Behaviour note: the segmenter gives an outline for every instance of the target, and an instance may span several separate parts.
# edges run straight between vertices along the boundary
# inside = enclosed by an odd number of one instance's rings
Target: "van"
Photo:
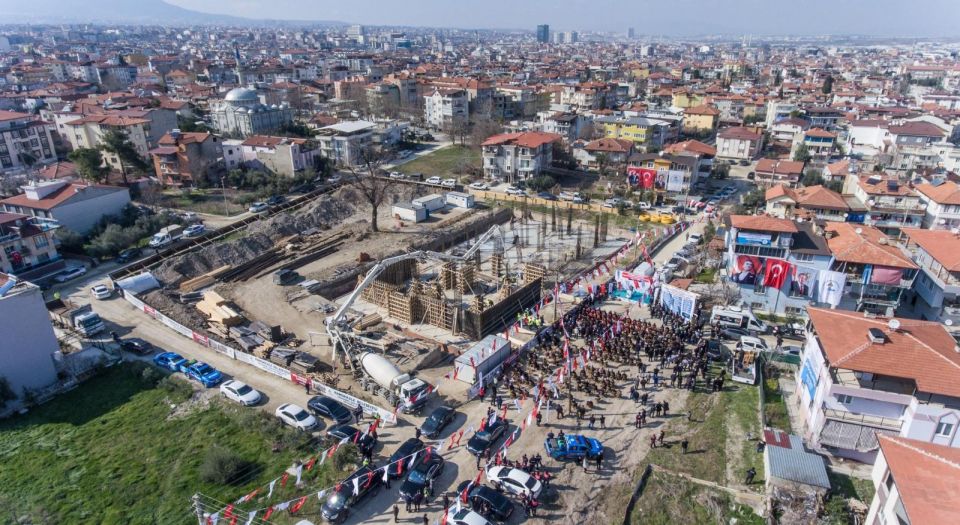
[[[752,311],[748,308],[745,309],[739,306],[734,305],[720,306],[713,306],[713,308],[710,320],[712,324],[718,324],[722,327],[730,327],[743,328],[755,333],[766,333],[769,328],[766,323],[756,318]]]
[[[765,341],[757,337],[745,336],[741,336],[739,341],[741,349],[748,352],[769,352],[770,350]]]

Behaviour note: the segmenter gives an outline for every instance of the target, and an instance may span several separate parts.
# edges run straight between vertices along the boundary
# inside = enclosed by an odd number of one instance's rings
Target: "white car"
[[[198,236],[202,234],[206,231],[204,224],[193,224],[185,229],[183,233],[184,237],[190,238]]]
[[[434,185],[439,185],[442,183],[442,179],[438,176],[433,176],[425,180],[426,185],[427,184]]]
[[[113,294],[113,290],[104,285],[100,285],[96,285],[91,288],[91,293],[93,297],[99,300],[109,299]]]
[[[620,206],[620,205],[624,203],[623,199],[617,197],[613,197],[605,200],[602,205],[603,207],[610,208],[616,208]]]
[[[404,179],[405,175],[400,172],[394,171],[389,173],[389,178],[394,179]]]
[[[461,508],[458,510],[456,506],[447,510],[446,523],[452,525],[491,525],[491,523],[480,514],[467,508]]]
[[[269,205],[264,202],[255,202],[249,207],[248,211],[255,214],[264,212],[269,209]]]
[[[698,244],[701,240],[702,238],[702,234],[698,233],[693,233],[695,234],[692,234],[688,237],[687,244]]]
[[[471,184],[470,183],[469,187],[476,190],[485,191],[489,189],[490,188],[488,184],[481,182],[475,182]]]
[[[82,266],[74,267],[63,271],[57,275],[54,279],[57,283],[64,283],[70,280],[84,275],[87,271],[86,267]]]
[[[228,380],[220,385],[220,391],[222,396],[226,398],[237,402],[245,406],[252,406],[257,404],[261,399],[261,393],[241,381],[233,380]]]
[[[505,190],[505,192],[509,195],[524,195],[525,191],[521,189],[514,186],[508,186]]]
[[[648,210],[652,208],[652,207],[649,202],[641,201],[638,204],[639,208],[643,210]]]
[[[295,404],[288,403],[280,406],[276,409],[275,414],[283,423],[302,431],[306,431],[314,429],[318,424],[317,419],[303,408]]]
[[[444,179],[441,183],[442,187],[454,188],[456,185],[456,180],[451,178],[447,178],[449,179]]]
[[[486,471],[487,477],[491,484],[495,486],[499,485],[506,492],[519,496],[524,496],[538,498],[542,490],[542,485],[540,481],[535,479],[528,473],[520,469],[504,466],[493,466]]]

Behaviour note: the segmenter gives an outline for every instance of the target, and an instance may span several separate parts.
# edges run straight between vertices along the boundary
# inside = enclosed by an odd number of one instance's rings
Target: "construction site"
[[[152,265],[132,268],[114,276],[115,281],[147,270],[161,286],[138,294],[144,304],[197,334],[329,386],[350,390],[363,375],[359,361],[364,352],[377,352],[405,373],[439,375],[439,368],[488,335],[501,333],[515,322],[519,313],[536,306],[556,282],[594,265],[617,250],[632,232],[609,232],[607,221],[598,216],[585,219],[558,217],[557,210],[535,212],[525,209],[479,207],[437,214],[438,219],[411,228],[384,215],[381,223],[395,225],[390,230],[372,233],[366,220],[370,210],[347,187],[337,191],[309,196],[283,210],[155,260]]]

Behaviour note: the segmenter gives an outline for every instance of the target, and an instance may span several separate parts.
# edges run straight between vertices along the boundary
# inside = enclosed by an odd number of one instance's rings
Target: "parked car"
[[[498,417],[493,423],[488,423],[483,430],[476,432],[469,440],[467,444],[467,450],[473,455],[478,456],[482,454],[495,443],[505,434],[508,424],[507,420]]]
[[[486,183],[482,182],[474,182],[469,185],[469,187],[476,190],[485,191],[489,190],[490,186]]]
[[[724,340],[739,340],[743,336],[750,336],[754,333],[744,328],[732,327],[723,327],[720,331],[720,338]]]
[[[560,437],[555,437],[550,433],[544,442],[545,450],[548,456],[558,460],[577,460],[587,457],[588,459],[597,457],[603,453],[603,446],[599,440],[581,435],[568,434]]]
[[[421,440],[414,438],[409,438],[403,443],[398,448],[389,458],[388,464],[392,465],[397,462],[402,458],[409,456],[415,452],[423,451],[424,444]],[[399,478],[408,468],[408,461],[398,463],[399,467],[399,473],[396,467],[390,469],[388,475],[392,478]]]
[[[536,197],[549,201],[557,201],[558,197],[555,195],[549,192],[545,191],[541,191],[536,194]]]
[[[243,382],[236,380],[229,380],[220,385],[220,392],[223,397],[239,403],[245,406],[253,406],[260,402],[262,398],[261,393]]]
[[[361,500],[371,494],[377,492],[382,481],[382,476],[378,475],[370,466],[363,466],[355,471],[342,482],[337,484],[335,488],[321,507],[321,513],[324,520],[334,523],[344,520],[349,512],[349,508],[355,505]],[[353,479],[360,480],[356,485],[356,494]]]
[[[699,244],[703,237],[703,235],[699,233],[694,233],[690,234],[687,240],[687,244]]]
[[[486,513],[484,517],[495,521],[504,522],[509,519],[514,509],[513,504],[506,496],[487,486],[483,485],[475,485],[468,493],[467,500],[473,510],[481,512],[481,509],[485,509]],[[458,485],[458,494],[462,494],[467,487],[472,481],[467,479]]]
[[[795,356],[799,357],[803,351],[802,347],[795,345],[785,345],[780,348],[779,352],[784,355]]]
[[[76,266],[63,271],[56,275],[54,279],[57,283],[64,283],[75,278],[85,275],[87,271],[86,267],[82,266]]]
[[[495,488],[499,486],[503,491],[519,496],[538,498],[542,490],[542,485],[540,481],[534,478],[528,473],[520,469],[503,466],[494,466],[487,469],[486,474],[488,480]]]
[[[739,165],[742,166],[750,166],[751,162],[752,161],[744,159],[739,161]]]
[[[441,455],[431,448],[429,456],[424,452],[420,453],[413,468],[409,470],[406,480],[402,483],[399,493],[402,498],[413,498],[415,494],[422,493],[423,489],[438,478],[444,470],[445,462]]]
[[[457,181],[455,179],[451,178],[446,178],[448,179],[444,179],[441,183],[442,186],[448,188],[455,188],[456,186]]]
[[[467,508],[461,508],[458,510],[456,506],[454,506],[447,511],[446,518],[446,523],[449,525],[492,525],[489,521],[481,515],[474,511]]]
[[[312,191],[317,187],[313,183],[309,182],[305,182],[307,183],[300,184],[291,188],[289,193],[304,194]]]
[[[371,434],[365,433],[350,425],[343,424],[331,427],[327,430],[326,435],[331,444],[334,442],[338,443],[345,439],[355,444],[361,453],[373,450],[378,440]]]
[[[204,224],[193,224],[185,229],[183,235],[188,238],[196,237],[202,234],[206,231]]]
[[[405,178],[405,176],[403,173],[396,171],[391,171],[388,178],[400,180]]]
[[[426,184],[433,185],[439,185],[442,183],[442,179],[438,176],[433,176],[428,178],[425,182]]]
[[[338,424],[343,424],[352,422],[354,418],[350,411],[346,407],[336,400],[327,396],[320,395],[312,397],[308,402],[308,408],[316,415],[324,417],[332,420]]]
[[[455,413],[453,408],[444,405],[434,409],[421,426],[421,431],[424,436],[431,439],[438,438],[443,429],[453,420]]]
[[[611,198],[607,199],[603,202],[602,206],[606,208],[616,208],[620,206],[620,205],[624,203],[623,199],[616,197]]]
[[[266,202],[269,206],[273,206],[283,204],[286,200],[284,196],[280,195],[272,195]]]
[[[164,352],[155,356],[153,360],[156,365],[174,372],[179,371],[181,364],[186,363],[186,360],[178,354],[173,352]]]
[[[413,152],[410,150],[402,150],[397,153],[397,157],[401,159],[404,159],[410,156]]]
[[[130,248],[122,251],[120,253],[114,260],[119,264],[125,264],[129,262],[140,255],[141,251],[139,248]]]
[[[153,344],[138,338],[133,338],[131,339],[126,339],[121,341],[120,344],[121,349],[133,353],[141,355],[150,355],[153,351]]]
[[[524,190],[512,185],[506,188],[505,191],[508,195],[525,195],[526,192]]]
[[[296,404],[287,403],[281,405],[276,409],[275,414],[283,423],[299,430],[304,431],[313,430],[318,424],[318,420],[304,409]]]
[[[755,172],[752,171],[748,173],[746,177],[749,180],[754,180],[755,178]]]
[[[255,213],[253,214],[266,212],[269,208],[268,204],[264,202],[254,202],[248,209],[249,213]]]
[[[215,386],[221,382],[223,378],[222,373],[206,363],[198,362],[186,368],[185,374],[190,378],[200,383],[205,387],[209,388]]]
[[[325,180],[331,184],[339,184],[343,180],[341,174],[333,174]]]
[[[106,286],[101,284],[91,287],[91,295],[98,300],[102,300],[107,299],[111,297],[113,293],[112,289]]]

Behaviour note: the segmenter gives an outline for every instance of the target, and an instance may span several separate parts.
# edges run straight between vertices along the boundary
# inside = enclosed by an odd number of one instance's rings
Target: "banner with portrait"
[[[627,172],[627,180],[630,185],[634,186],[638,186],[644,189],[650,189],[654,187],[657,170],[650,168],[628,167]]]
[[[667,177],[666,190],[672,192],[681,192],[683,189],[684,178],[685,172],[681,170],[671,170],[667,172]]]
[[[801,297],[813,298],[815,287],[816,278],[818,273],[818,269],[801,266],[794,266],[792,274],[789,289],[789,296],[798,298]]]
[[[761,258],[753,255],[739,254],[735,254],[730,269],[730,280],[738,284],[745,284],[754,285],[761,272],[763,262]]]
[[[658,170],[655,175],[655,189],[660,190],[665,190],[667,185],[668,171],[664,170]]]

